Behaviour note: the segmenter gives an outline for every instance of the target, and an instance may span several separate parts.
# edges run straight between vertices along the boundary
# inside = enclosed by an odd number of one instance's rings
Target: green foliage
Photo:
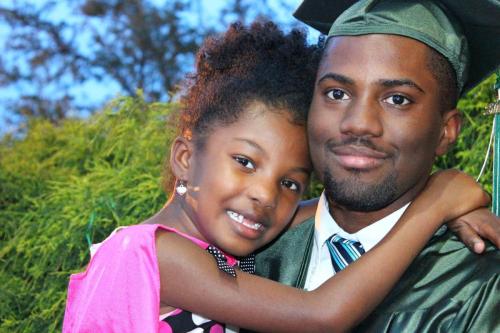
[[[60,330],[64,309],[68,279],[71,273],[83,270],[88,260],[88,242],[100,242],[117,226],[134,224],[154,214],[166,201],[161,182],[165,155],[176,130],[171,126],[165,126],[176,114],[176,104],[148,104],[139,98],[118,98],[100,112],[85,120],[66,119],[58,127],[46,120],[34,120],[29,123],[26,137],[4,137],[0,144],[0,332],[51,332]],[[455,167],[474,175],[478,174],[485,154],[491,128],[491,117],[481,115],[487,103],[494,100],[492,86],[494,78],[489,78],[460,101],[459,106],[464,114],[464,126],[456,147],[446,156],[439,159],[436,165],[441,168]],[[307,197],[317,197],[323,188],[318,181],[313,181]],[[486,187],[491,189],[491,172],[487,171],[482,180]]]
[[[166,197],[162,190],[161,178],[164,158],[174,134],[174,128],[165,126],[166,120],[175,114],[175,104],[147,104],[140,98],[121,98],[111,103],[101,112],[85,120],[66,120],[58,127],[45,120],[38,120],[30,122],[26,137],[22,139],[4,138],[0,145],[0,224],[0,332],[52,332],[60,329],[64,308],[68,278],[71,273],[82,270],[88,261],[87,233],[92,242],[100,242],[117,226],[136,223],[152,215],[164,204]]]
[[[461,112],[463,116],[463,120],[461,133],[453,149],[446,155],[438,159],[436,163],[436,168],[456,168],[476,177],[478,176],[486,154],[491,131],[492,130],[493,116],[483,114],[487,105],[495,100],[495,92],[493,88],[495,80],[495,75],[492,75],[464,96],[458,103],[458,108]],[[484,174],[480,180],[486,190],[491,193],[492,185],[492,158],[490,154],[490,159]]]

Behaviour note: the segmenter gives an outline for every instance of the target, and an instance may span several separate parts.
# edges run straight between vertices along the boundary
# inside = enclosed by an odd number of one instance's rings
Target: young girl
[[[159,213],[141,224],[119,229],[97,247],[85,272],[72,275],[69,286],[63,332],[223,332],[225,324],[263,331],[281,332],[300,331],[344,331],[357,323],[380,302],[433,233],[443,222],[488,202],[486,196],[470,177],[450,170],[433,177],[425,190],[411,206],[386,240],[313,292],[302,291],[242,272],[239,268],[252,272],[252,263],[241,259],[278,236],[288,224],[308,183],[312,167],[308,155],[305,120],[311,98],[318,56],[315,47],[307,46],[304,34],[294,31],[285,36],[275,25],[255,23],[248,29],[235,23],[222,37],[208,39],[197,55],[197,69],[185,98],[179,135],[172,144],[170,161],[171,170],[176,179],[174,195]],[[374,274],[373,266],[384,275]],[[441,193],[454,193],[451,197]]]

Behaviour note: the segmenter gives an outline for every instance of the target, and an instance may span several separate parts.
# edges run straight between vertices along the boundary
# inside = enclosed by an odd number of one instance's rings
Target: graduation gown
[[[391,292],[372,314],[357,327],[353,332],[476,332],[485,333],[500,332],[500,252],[490,244],[484,254],[474,255],[451,231],[440,230],[428,243],[424,249],[414,261]],[[310,218],[299,226],[292,228],[258,254],[256,258],[256,272],[260,275],[299,288],[303,288],[305,281],[310,258],[314,232],[314,218]]]

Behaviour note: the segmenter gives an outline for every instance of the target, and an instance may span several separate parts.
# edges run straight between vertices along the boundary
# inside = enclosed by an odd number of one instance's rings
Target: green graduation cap
[[[455,71],[459,90],[463,93],[469,90],[494,71],[500,65],[500,0],[494,0],[380,0],[305,0],[294,14],[295,17],[310,26],[329,36],[374,34],[374,33],[402,35],[418,40],[433,48],[447,58]]]

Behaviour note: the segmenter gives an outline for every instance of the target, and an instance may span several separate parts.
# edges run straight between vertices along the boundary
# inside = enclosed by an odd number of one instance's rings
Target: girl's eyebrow
[[[306,174],[308,176],[311,174],[312,170],[308,168],[304,167],[296,167],[290,170],[293,172],[297,172]]]
[[[240,138],[238,137],[233,140],[238,141],[240,141],[246,143],[255,148],[263,153],[265,153],[265,151],[260,145],[253,141],[245,138]]]
[[[237,137],[233,140],[243,142],[253,147],[261,152],[262,154],[267,155],[266,151],[258,144],[255,142],[249,139]],[[308,175],[313,171],[309,168],[303,167],[294,167],[294,168],[290,170],[293,172],[297,172],[304,173]]]

